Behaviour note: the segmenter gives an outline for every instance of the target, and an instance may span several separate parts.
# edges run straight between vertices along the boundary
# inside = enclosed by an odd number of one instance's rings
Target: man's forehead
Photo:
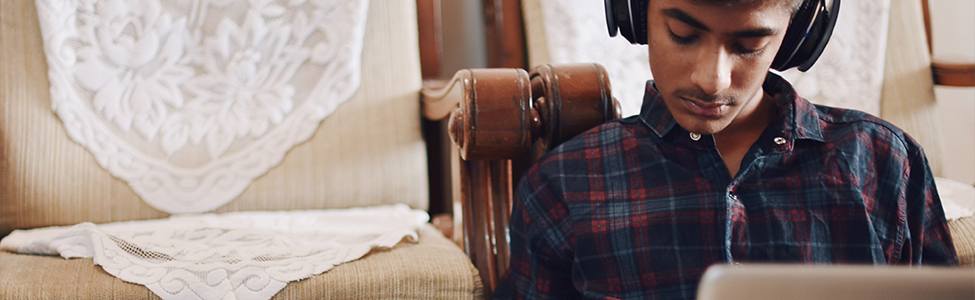
[[[697,24],[709,23],[715,26],[722,26],[714,23],[742,25],[749,27],[761,27],[774,28],[787,26],[792,14],[788,1],[778,0],[650,0],[650,7],[656,7],[656,10],[666,16],[700,28]]]
[[[668,2],[674,4],[688,4],[701,7],[713,7],[729,9],[737,9],[754,10],[771,9],[775,10],[782,9],[791,16],[795,12],[796,12],[805,0],[651,0],[643,3],[651,2],[651,4],[655,2]]]
[[[740,38],[755,38],[775,35],[780,31],[770,26],[761,26],[764,24],[760,23],[758,24],[741,24],[747,28],[734,28],[729,32],[724,32],[724,34]],[[697,29],[707,32],[711,32],[713,30],[707,25],[678,9],[674,9],[664,9],[662,12],[663,15],[677,20]]]
[[[803,1],[804,0],[683,0],[697,5],[720,6],[730,7],[733,6],[752,6],[756,7],[777,6],[788,8],[798,8]]]

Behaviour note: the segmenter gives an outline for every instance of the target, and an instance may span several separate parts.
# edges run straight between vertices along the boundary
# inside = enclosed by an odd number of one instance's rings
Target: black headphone
[[[806,71],[812,66],[822,53],[831,35],[837,19],[840,4],[840,0],[832,0],[828,10],[826,0],[805,0],[792,17],[782,44],[773,61],[771,68],[781,71],[797,66],[800,71]],[[606,18],[610,36],[616,36],[617,30],[629,41],[634,44],[647,44],[647,16],[648,0],[605,0]]]

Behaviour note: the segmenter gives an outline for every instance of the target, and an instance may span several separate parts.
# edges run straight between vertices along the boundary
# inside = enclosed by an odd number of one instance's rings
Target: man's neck
[[[754,109],[750,111],[744,111],[723,130],[713,135],[716,147],[721,155],[730,174],[733,178],[737,174],[740,168],[741,161],[750,148],[758,139],[774,117],[776,112],[774,100],[767,94],[762,91],[762,95]]]

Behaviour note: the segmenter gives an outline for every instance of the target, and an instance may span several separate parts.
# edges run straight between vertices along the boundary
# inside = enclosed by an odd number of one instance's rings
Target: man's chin
[[[687,131],[704,135],[709,135],[717,133],[721,131],[727,127],[729,123],[725,121],[720,119],[716,120],[702,120],[698,119],[690,120],[685,120],[683,121],[678,119],[678,124]]]

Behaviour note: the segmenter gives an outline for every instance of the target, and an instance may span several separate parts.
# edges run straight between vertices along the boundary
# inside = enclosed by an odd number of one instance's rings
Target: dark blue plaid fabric
[[[956,255],[932,175],[920,145],[887,122],[861,112],[814,105],[797,96],[793,88],[781,78],[770,73],[763,87],[777,103],[778,116],[744,157],[738,175],[731,177],[710,136],[705,135],[696,141],[674,121],[649,81],[641,115],[605,123],[559,146],[532,167],[517,187],[510,229],[511,264],[494,295],[496,299],[590,298],[595,299],[694,299],[699,280],[708,265],[737,262],[764,262],[957,265]]]

